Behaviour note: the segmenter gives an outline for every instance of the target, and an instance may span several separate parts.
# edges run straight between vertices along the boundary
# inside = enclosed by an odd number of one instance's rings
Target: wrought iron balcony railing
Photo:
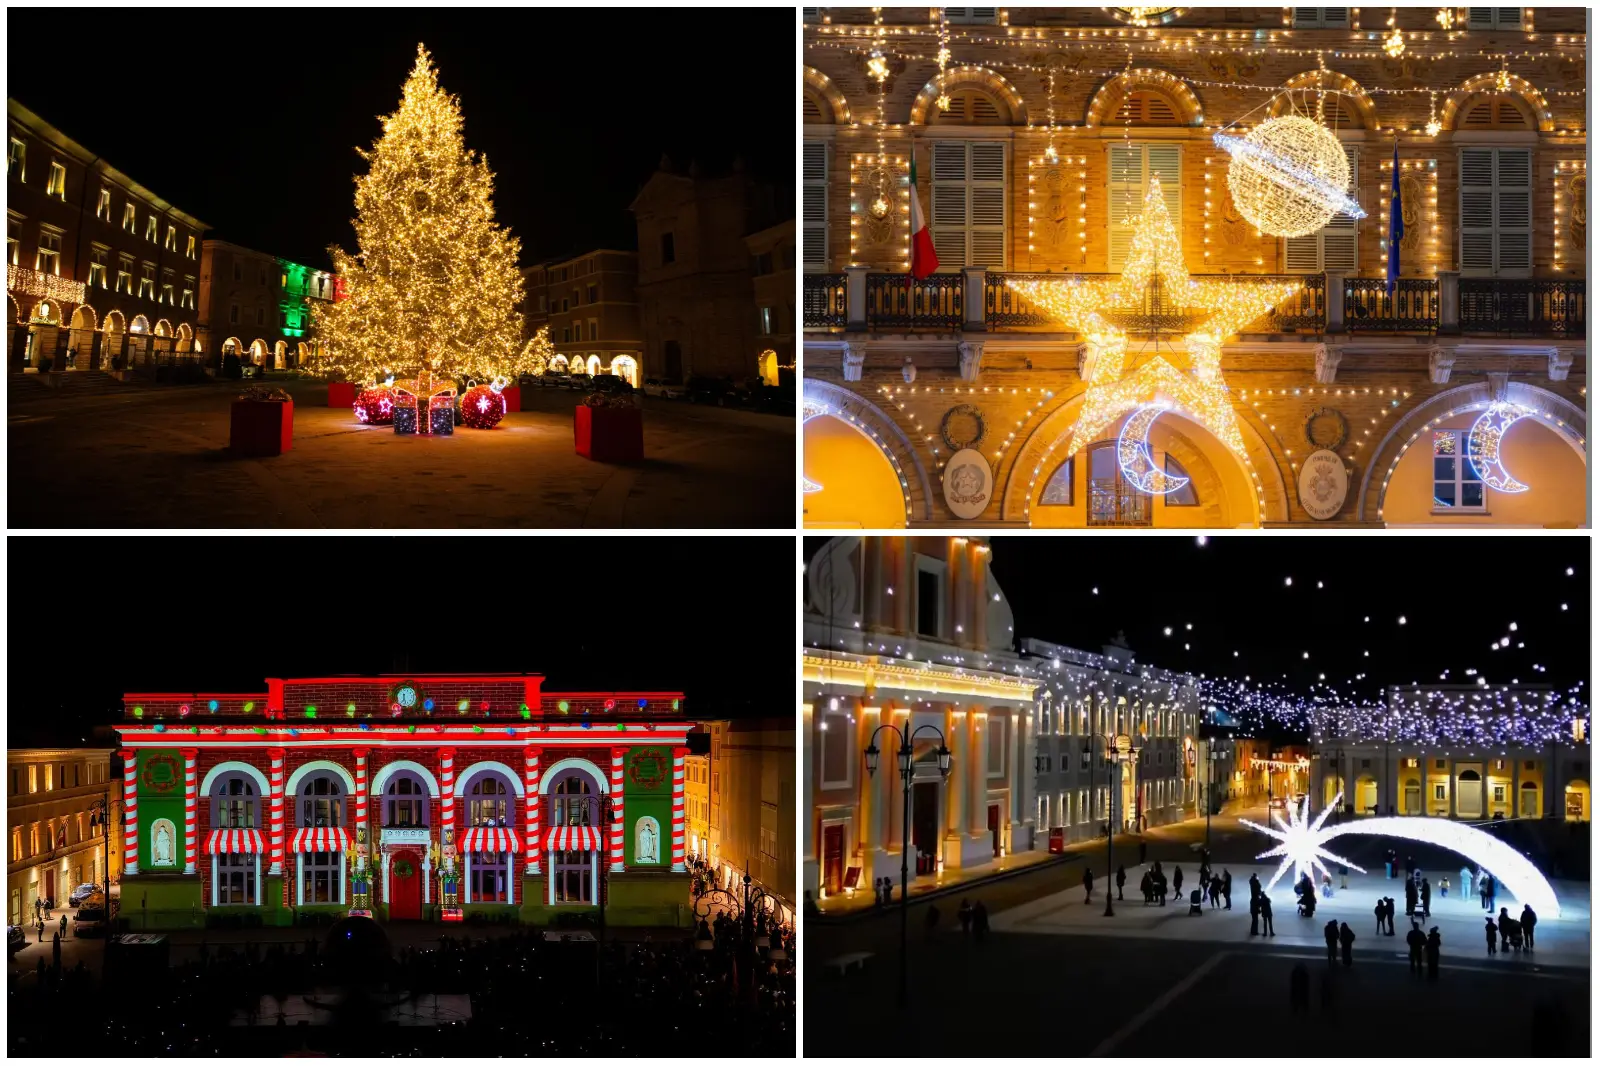
[[[1392,294],[1384,277],[1351,277],[1330,273],[1302,275],[1247,275],[1252,278],[1300,281],[1299,290],[1271,312],[1240,330],[1241,334],[1281,334],[1483,333],[1540,337],[1582,337],[1586,326],[1586,279],[1459,278],[1452,274],[1434,278],[1400,278]],[[1016,280],[1106,276],[1098,275],[1008,273],[971,268],[915,280],[904,274],[880,274],[856,266],[841,274],[804,274],[804,326],[807,330],[908,332],[915,331],[1062,332],[1061,324],[1007,284]]]

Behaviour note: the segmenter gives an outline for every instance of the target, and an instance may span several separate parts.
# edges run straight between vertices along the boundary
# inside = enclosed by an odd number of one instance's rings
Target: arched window
[[[1164,458],[1164,467],[1166,475],[1169,479],[1184,478],[1186,482],[1182,487],[1163,496],[1166,507],[1197,506],[1198,500],[1193,481],[1180,461],[1169,454]]]
[[[1500,95],[1484,95],[1468,101],[1456,126],[1457,131],[1484,131],[1529,130],[1536,128],[1527,109],[1527,105],[1518,98]]]
[[[1067,459],[1062,462],[1048,480],[1040,499],[1040,506],[1070,506],[1074,503],[1073,488],[1073,459]]]
[[[1162,93],[1150,90],[1136,90],[1125,97],[1114,121],[1118,124],[1127,124],[1135,126],[1175,126],[1181,124],[1178,110],[1171,99]]]
[[[553,826],[600,826],[599,791],[587,775],[575,770],[566,770],[550,784],[549,795]],[[587,904],[595,902],[599,866],[602,856],[592,851],[571,850],[550,853],[554,903]]]
[[[1476,782],[1481,780],[1480,774],[1477,771],[1468,769],[1460,772],[1459,776],[1459,780],[1463,782]]]
[[[1118,463],[1115,440],[1096,443],[1089,450],[1089,463],[1088,524],[1092,526],[1147,526],[1152,523],[1150,497],[1134,488],[1123,476]]]
[[[231,772],[221,777],[213,786],[212,828],[217,829],[255,828],[258,824],[257,791],[254,781],[243,774]]]
[[[429,809],[427,792],[423,783],[403,771],[390,781],[386,788],[383,814],[385,827],[426,827]]]
[[[470,824],[474,826],[502,826],[506,824],[507,801],[507,789],[505,783],[497,777],[486,775],[474,781],[471,786],[468,813]]]
[[[302,782],[299,789],[302,809],[302,828],[336,828],[342,826],[342,785],[333,775],[319,774]]]
[[[947,125],[1007,125],[1007,117],[992,97],[979,90],[967,89],[950,93],[951,107],[944,112],[935,108],[930,112],[936,123]]]
[[[598,825],[598,797],[592,794],[590,782],[582,776],[572,775],[559,780],[552,790],[554,825],[583,826]]]

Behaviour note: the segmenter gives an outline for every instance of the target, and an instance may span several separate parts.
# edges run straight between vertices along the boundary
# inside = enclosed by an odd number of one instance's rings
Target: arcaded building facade
[[[967,520],[1009,527],[1582,526],[1586,516],[1586,33],[1579,9],[1404,8],[938,9],[804,9],[802,289],[805,443],[806,523],[814,528],[944,525]],[[1220,342],[1220,383],[1238,438],[1226,443],[1197,419],[1169,409],[1144,426],[1150,462],[1182,489],[1151,494],[1128,477],[1116,450],[1131,405],[1169,401],[1162,385],[1195,381],[1202,364],[1188,337],[1129,333],[1125,365],[1096,388],[1123,396],[1119,417],[1078,441],[1071,429],[1101,394],[1093,390],[1103,348],[1013,287],[1015,281],[1120,275],[1154,178],[1191,277],[1252,284],[1280,278],[1294,294]],[[1240,213],[1229,189],[1229,154],[1213,140],[1292,112],[1314,116],[1336,139],[1353,171],[1346,191],[1366,216],[1335,215],[1323,229],[1296,239],[1264,235]],[[1519,413],[1498,438],[1506,482],[1463,457],[1473,425],[1497,403]],[[913,194],[927,222],[939,269],[920,282],[909,279]],[[946,463],[958,452],[978,453],[961,485],[946,485]],[[1405,234],[1389,249],[1389,214],[1397,183]],[[1140,378],[1160,360],[1170,365],[1166,378]],[[1385,277],[1392,254],[1400,275],[1392,293]]]

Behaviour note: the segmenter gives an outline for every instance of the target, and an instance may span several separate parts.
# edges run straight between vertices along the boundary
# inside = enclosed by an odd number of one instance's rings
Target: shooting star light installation
[[[1264,889],[1270,891],[1291,864],[1295,867],[1294,883],[1298,884],[1302,876],[1312,873],[1314,868],[1331,877],[1331,872],[1319,861],[1324,859],[1333,864],[1346,866],[1363,873],[1367,872],[1347,859],[1333,854],[1322,847],[1322,841],[1330,837],[1323,834],[1323,823],[1343,797],[1342,791],[1332,804],[1324,809],[1313,822],[1308,822],[1309,799],[1290,808],[1288,823],[1274,811],[1273,817],[1281,828],[1275,829],[1241,818],[1241,822],[1280,841],[1277,847],[1261,854],[1257,858],[1283,856],[1283,860]]]

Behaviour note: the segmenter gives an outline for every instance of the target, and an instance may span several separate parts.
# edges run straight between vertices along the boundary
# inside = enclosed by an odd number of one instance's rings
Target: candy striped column
[[[355,777],[355,815],[358,840],[363,843],[370,842],[371,832],[362,833],[368,829],[368,792],[367,781],[369,748],[356,748],[353,752],[356,758]]]
[[[137,754],[135,750],[128,749],[120,752],[124,765],[124,875],[138,875],[138,836],[136,766]]]
[[[270,859],[269,874],[282,876],[283,870],[285,795],[285,750],[281,748],[268,749],[270,764],[269,780],[270,792],[270,832],[269,851]]]
[[[540,814],[539,798],[540,780],[540,749],[528,747],[525,751],[525,872],[535,874],[540,872],[539,858]]]
[[[185,874],[196,874],[196,857],[198,831],[197,818],[198,811],[197,794],[197,749],[188,748],[180,750],[184,759],[185,801]]]
[[[672,871],[685,871],[685,797],[684,793],[686,748],[674,748],[673,754],[672,831]]]
[[[441,840],[441,861],[445,869],[453,867],[453,861],[445,856],[442,847],[455,845],[455,807],[454,784],[455,777],[454,764],[455,748],[444,748],[439,751],[442,835]]]
[[[623,851],[624,798],[623,766],[624,758],[623,749],[615,748],[612,754],[611,779],[610,783],[612,800],[612,823],[610,829],[610,871],[619,872],[624,870]]]

